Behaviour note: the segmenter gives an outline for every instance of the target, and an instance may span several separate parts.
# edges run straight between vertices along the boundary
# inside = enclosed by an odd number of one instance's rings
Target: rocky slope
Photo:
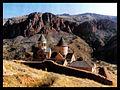
[[[116,16],[112,16],[104,15],[93,13],[86,13],[82,14],[79,14],[75,16],[84,16],[91,15],[89,16],[93,17],[98,20],[103,19],[108,19],[112,21],[117,22],[117,17]]]
[[[65,14],[61,14],[57,15],[57,16],[61,17],[66,20],[70,21],[73,20],[71,21],[80,23],[85,21],[94,20],[107,19],[111,20],[112,21],[117,22],[117,17],[116,16],[112,16],[104,15],[93,13],[86,13],[74,15],[69,15],[71,14],[63,13]]]
[[[105,46],[102,47],[97,49],[94,53],[94,56],[98,58],[96,59],[100,59],[108,62],[114,63],[117,63],[117,36],[113,36],[108,42]],[[112,57],[111,58],[111,56],[112,56]]]
[[[110,38],[115,35],[117,34],[117,17],[113,16],[109,16],[96,14],[92,13],[84,13],[86,14],[72,15],[67,16],[63,14],[64,15],[60,15],[58,16],[63,18],[63,19],[70,28],[73,33],[87,40],[89,37],[89,39],[91,38],[94,42],[94,39],[98,39],[96,38],[100,39],[99,38],[104,40],[105,37],[105,39]],[[115,20],[113,19],[116,18]],[[93,36],[95,37],[92,37]]]

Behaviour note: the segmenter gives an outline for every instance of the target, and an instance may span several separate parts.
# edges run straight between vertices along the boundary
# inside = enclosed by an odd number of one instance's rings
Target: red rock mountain
[[[26,37],[32,36],[38,33],[48,34],[48,32],[52,31],[50,30],[56,31],[65,30],[65,29],[69,31],[70,31],[69,28],[70,30],[69,26],[66,26],[63,21],[64,20],[50,13],[43,13],[43,14],[35,12],[36,13],[32,13],[26,18],[24,19],[26,20],[17,19],[16,20],[12,18],[11,19],[7,19],[9,20],[4,24],[3,29],[3,37],[6,38],[13,38],[17,36],[26,36],[24,37],[28,36]],[[18,22],[20,23],[17,23]]]

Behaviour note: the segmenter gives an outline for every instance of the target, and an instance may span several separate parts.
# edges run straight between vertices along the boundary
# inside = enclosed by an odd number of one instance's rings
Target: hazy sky
[[[72,15],[74,14],[89,13],[95,13],[99,14],[108,15],[117,16],[117,3],[3,3],[3,18],[17,17],[20,16],[29,14],[33,12],[42,12],[42,13],[46,12],[50,12],[54,14],[60,14],[67,13]]]

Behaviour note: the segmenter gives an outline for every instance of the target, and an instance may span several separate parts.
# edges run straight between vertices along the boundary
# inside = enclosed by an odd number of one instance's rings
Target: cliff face
[[[26,36],[24,37],[28,36],[26,37],[32,36],[38,33],[49,34],[47,33],[51,31],[49,30],[57,31],[69,28],[68,26],[67,28],[63,22],[63,20],[56,16],[50,13],[46,13],[40,14],[42,13],[38,13],[34,12],[36,13],[30,13],[32,14],[28,15],[28,17],[25,21],[24,18],[21,22],[21,19],[14,20],[11,18],[12,19],[8,19],[8,21],[4,24],[3,29],[3,35],[4,37],[2,38],[13,38],[17,36]],[[17,23],[18,22],[20,23]]]

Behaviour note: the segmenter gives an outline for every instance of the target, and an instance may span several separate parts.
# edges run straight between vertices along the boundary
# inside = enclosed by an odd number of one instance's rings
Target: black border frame
[[[117,3],[117,10],[118,12],[119,10],[119,6],[118,8],[119,5],[118,0],[105,0],[107,1],[103,0],[82,0],[76,1],[78,0],[74,1],[76,0],[63,0],[65,1],[59,0],[18,0],[20,1],[16,0],[2,0],[0,1],[1,3],[0,4],[2,13],[0,13],[1,15],[0,20],[1,18],[1,28],[3,25],[3,19],[2,21],[3,17],[3,3]],[[1,80],[0,87],[3,87],[3,41],[2,34],[2,30],[0,30],[1,36],[0,34],[0,39],[1,43],[0,41],[1,45],[0,43],[1,50],[0,51],[1,55],[0,53],[1,57],[0,55],[1,60],[0,63],[1,61],[2,65],[0,65],[0,69],[2,69],[0,71],[2,80],[1,78],[0,82]],[[119,73],[120,68],[119,64],[120,62],[119,58],[117,61],[117,73],[119,76],[118,75],[117,79],[117,86],[119,89],[120,85],[119,86],[118,84],[120,84],[120,77],[119,78],[120,75],[120,71]],[[118,33],[117,38],[120,38],[120,37],[119,33],[120,34],[119,30],[120,32],[119,28],[119,24],[118,26],[119,22],[120,24],[119,19],[119,13],[117,12],[117,35]],[[119,53],[118,52],[119,50],[118,51],[119,46],[118,48],[119,44],[118,39],[117,40],[117,45],[118,43],[117,50],[117,54]],[[117,56],[118,59],[118,56],[120,55],[118,55]],[[6,88],[5,86],[4,88]]]

